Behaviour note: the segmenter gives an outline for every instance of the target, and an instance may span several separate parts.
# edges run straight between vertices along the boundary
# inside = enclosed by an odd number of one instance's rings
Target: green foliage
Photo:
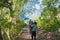
[[[58,11],[57,13],[58,8],[56,8],[56,3],[58,3],[58,0],[42,0],[42,5],[43,5],[47,6],[43,9],[43,12],[42,12],[40,17],[39,18],[41,23],[41,27],[42,26],[44,31],[46,32],[51,31],[56,31],[59,27],[60,29],[60,22],[58,21],[56,16],[58,16]]]
[[[59,1],[60,0],[42,0],[42,5],[52,6],[56,6]]]
[[[3,33],[3,37],[4,39],[2,40],[9,40],[7,36],[8,36],[6,33],[6,32]]]
[[[59,13],[57,13],[57,8],[55,7],[47,7],[43,10],[44,12],[43,11],[41,15],[47,16],[55,16]],[[52,9],[51,10],[51,8],[52,8]],[[46,14],[47,14],[48,15],[46,15]]]
[[[1,0],[0,0],[1,3],[3,1]]]
[[[0,10],[1,10],[0,14],[1,12],[0,17],[0,24],[3,34],[1,35],[5,36],[3,38],[4,40],[8,40],[12,39],[10,40],[15,40],[16,39],[16,35],[17,37],[18,35],[21,31],[23,27],[24,23],[24,22],[21,17],[20,19],[19,16],[22,10],[22,6],[23,7],[25,3],[27,3],[28,0],[4,0],[1,4],[0,2],[1,9]],[[0,0],[1,3],[2,0]],[[4,3],[3,4],[3,2],[4,2]],[[7,30],[8,30],[8,31],[7,32]],[[8,33],[8,34],[7,35],[7,33]],[[9,36],[9,37],[8,38],[8,36]],[[11,39],[9,39],[9,38],[10,38]]]

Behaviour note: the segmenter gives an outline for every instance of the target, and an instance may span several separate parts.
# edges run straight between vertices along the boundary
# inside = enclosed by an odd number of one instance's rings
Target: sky
[[[41,0],[30,0],[24,5],[23,10],[21,15],[24,20],[26,20],[30,19],[34,20],[39,17],[37,16],[40,16],[41,12],[40,6]]]

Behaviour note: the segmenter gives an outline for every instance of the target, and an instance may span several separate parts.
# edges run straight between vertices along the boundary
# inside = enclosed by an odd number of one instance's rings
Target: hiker
[[[36,33],[37,27],[37,23],[32,21],[32,24],[30,26],[30,31],[32,40],[36,40]]]
[[[29,24],[30,34],[31,32],[31,27],[33,26],[30,26],[34,23],[33,22],[30,18]]]

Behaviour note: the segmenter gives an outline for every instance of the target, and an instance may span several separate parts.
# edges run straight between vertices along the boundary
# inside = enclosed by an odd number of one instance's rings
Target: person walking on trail
[[[30,26],[34,23],[33,22],[30,18],[29,24],[30,34],[31,32],[32,27],[31,29],[32,26]]]
[[[37,23],[36,22],[32,22],[32,24],[30,26],[30,31],[32,40],[36,40],[36,35],[37,27]]]

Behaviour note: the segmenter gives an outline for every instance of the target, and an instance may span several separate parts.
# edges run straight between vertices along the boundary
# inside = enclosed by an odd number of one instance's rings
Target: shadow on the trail
[[[14,40],[30,40],[32,39],[21,38],[22,37],[18,37]],[[36,40],[39,40],[37,37]]]
[[[30,39],[20,38],[18,38],[16,39],[14,40],[32,40]]]

